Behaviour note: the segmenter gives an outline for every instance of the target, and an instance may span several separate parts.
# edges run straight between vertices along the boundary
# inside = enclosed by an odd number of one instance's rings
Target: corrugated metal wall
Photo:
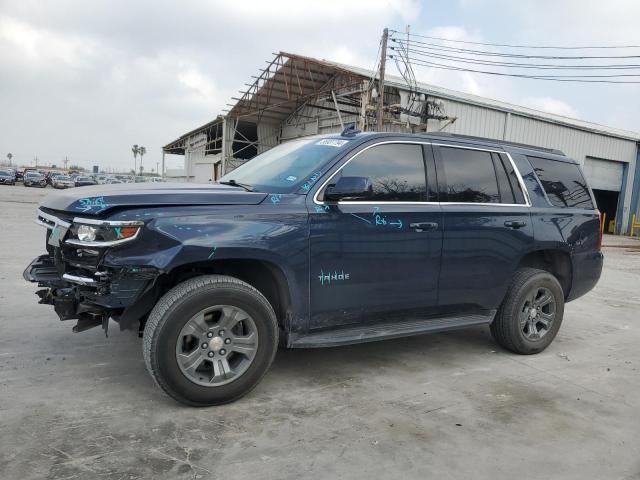
[[[443,130],[447,132],[458,134],[470,135],[494,139],[503,139],[506,115],[505,113],[476,106],[447,100],[443,100],[445,113],[451,117],[457,117],[456,121]]]
[[[259,154],[279,144],[280,131],[281,129],[280,124],[276,123],[260,122],[257,125],[257,131],[258,145],[257,150]]]

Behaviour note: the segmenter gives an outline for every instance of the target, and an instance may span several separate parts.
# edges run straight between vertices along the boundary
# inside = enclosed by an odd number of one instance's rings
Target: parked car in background
[[[23,181],[24,173],[24,171],[18,170],[16,172],[16,181]]]
[[[91,177],[85,176],[77,176],[74,181],[76,187],[97,185],[96,184],[96,182]]]
[[[123,184],[124,182],[116,178],[109,178],[103,183],[108,184]]]
[[[12,167],[6,167],[2,169],[8,172],[13,176],[14,180],[17,180],[17,169]]]
[[[15,176],[13,172],[9,170],[0,170],[0,184],[9,185],[15,185]]]
[[[71,177],[67,175],[63,175],[59,174],[54,177],[52,181],[52,187],[59,189],[70,188],[75,187],[75,182],[71,178]]]
[[[47,172],[45,175],[46,180],[48,185],[53,185],[53,180],[58,176],[64,174],[61,172]]]
[[[40,173],[36,171],[30,170],[25,173],[24,176],[23,183],[25,187],[37,187],[46,188],[47,184],[46,177]]]

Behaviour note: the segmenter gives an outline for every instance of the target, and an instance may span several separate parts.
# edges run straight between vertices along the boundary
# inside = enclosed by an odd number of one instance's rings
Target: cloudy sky
[[[640,44],[640,2],[633,0],[455,0],[324,0],[316,3],[297,0],[212,0],[208,1],[120,0],[0,0],[0,157],[11,151],[20,164],[31,164],[35,155],[41,163],[60,163],[65,156],[82,166],[132,168],[131,144],[144,144],[148,152],[144,160],[148,171],[161,159],[161,147],[185,132],[214,118],[276,51],[287,51],[372,68],[381,33],[385,26],[401,30],[411,23],[411,32],[465,40],[503,43],[575,45]],[[522,79],[498,79],[477,74],[416,69],[418,80],[639,132],[640,85],[562,84]]]

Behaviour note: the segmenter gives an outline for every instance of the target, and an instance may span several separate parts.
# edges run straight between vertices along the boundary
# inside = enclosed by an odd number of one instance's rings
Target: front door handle
[[[510,228],[517,229],[524,227],[528,224],[527,223],[523,221],[505,221],[504,224],[505,226]]]
[[[439,226],[439,224],[435,222],[418,222],[416,223],[410,223],[409,227],[419,232],[434,230],[436,230]]]

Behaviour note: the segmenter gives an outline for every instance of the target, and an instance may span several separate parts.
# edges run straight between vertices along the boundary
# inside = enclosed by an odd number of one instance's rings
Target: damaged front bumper
[[[66,255],[60,247],[55,247],[48,254],[37,257],[28,265],[23,274],[24,279],[44,288],[36,292],[40,299],[39,303],[52,305],[60,320],[78,320],[72,331],[79,332],[101,325],[106,332],[110,318],[119,323],[121,329],[135,328],[143,317],[148,313],[156,298],[156,281],[161,272],[154,267],[112,267],[102,264],[81,268],[67,261]]]
[[[155,297],[154,287],[156,278],[161,273],[152,268],[123,268],[111,271],[107,270],[96,272],[91,276],[75,273],[63,273],[53,257],[49,255],[42,255],[33,260],[23,273],[24,279],[45,288],[36,292],[40,299],[41,304],[52,305],[60,320],[78,320],[73,332],[80,332],[100,325],[106,330],[110,318],[119,323],[121,329],[132,328],[148,310]]]

